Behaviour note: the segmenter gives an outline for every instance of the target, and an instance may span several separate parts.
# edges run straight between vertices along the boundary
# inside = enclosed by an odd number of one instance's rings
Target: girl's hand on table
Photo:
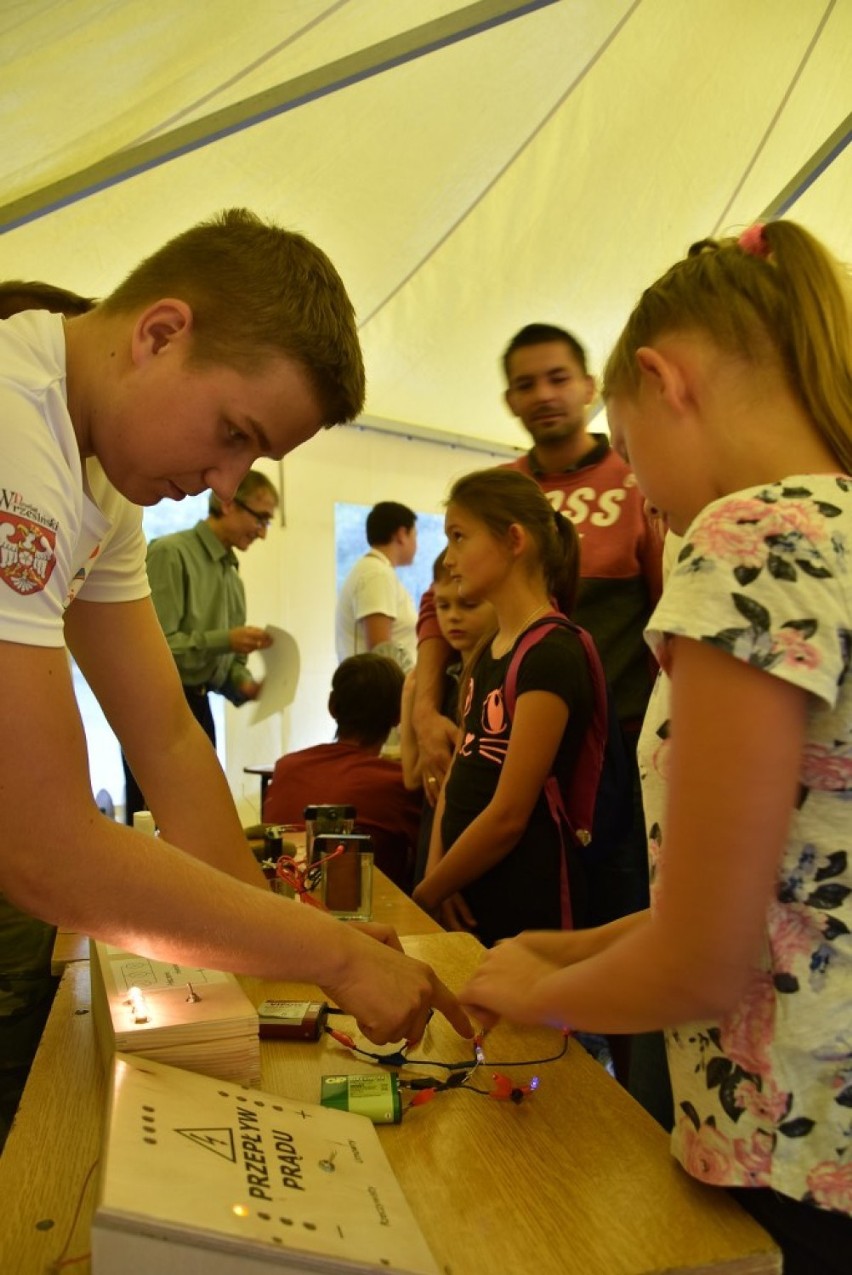
[[[556,1026],[541,1008],[536,1008],[536,990],[542,981],[558,971],[558,965],[542,957],[519,938],[513,938],[499,943],[487,952],[477,971],[459,993],[461,1004],[479,1021],[488,1027],[497,1017],[504,1017],[515,1023],[533,1026]]]

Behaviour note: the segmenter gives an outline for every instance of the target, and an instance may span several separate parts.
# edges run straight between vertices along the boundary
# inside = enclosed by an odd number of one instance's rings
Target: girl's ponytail
[[[784,322],[777,340],[786,342],[785,359],[794,385],[808,412],[847,473],[852,472],[852,311],[849,276],[843,276],[837,264],[816,239],[795,222],[779,221],[763,226],[763,234],[785,301]]]
[[[846,472],[852,472],[852,313],[849,275],[814,236],[794,222],[782,220],[751,226],[737,239],[705,240],[692,246],[689,255],[644,291],[606,365],[603,382],[604,399],[619,394],[633,395],[638,387],[637,348],[654,343],[663,333],[690,329],[706,333],[721,349],[761,367],[774,362]]]
[[[573,523],[557,510],[553,515],[557,538],[557,547],[554,557],[552,576],[548,581],[551,595],[559,611],[570,617],[575,606],[580,577],[579,568],[579,539]]]

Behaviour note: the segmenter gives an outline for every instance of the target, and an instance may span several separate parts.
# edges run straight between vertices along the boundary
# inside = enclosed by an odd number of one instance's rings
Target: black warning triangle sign
[[[233,1130],[228,1127],[203,1127],[201,1128],[178,1128],[174,1131],[187,1138],[193,1143],[236,1164],[236,1156]]]

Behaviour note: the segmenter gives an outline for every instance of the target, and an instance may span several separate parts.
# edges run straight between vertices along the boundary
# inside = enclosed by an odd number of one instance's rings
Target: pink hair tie
[[[737,242],[741,250],[748,254],[763,258],[767,258],[770,254],[770,247],[765,238],[765,227],[763,223],[754,223],[741,234]]]

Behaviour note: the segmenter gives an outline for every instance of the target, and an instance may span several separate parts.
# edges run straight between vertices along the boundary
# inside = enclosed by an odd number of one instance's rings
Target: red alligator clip
[[[516,1104],[522,1103],[524,1097],[534,1092],[538,1086],[538,1077],[533,1077],[529,1084],[521,1086],[513,1084],[511,1079],[500,1073],[493,1073],[492,1077],[495,1082],[495,1088],[489,1092],[488,1096],[494,1099],[502,1101],[511,1101]]]

